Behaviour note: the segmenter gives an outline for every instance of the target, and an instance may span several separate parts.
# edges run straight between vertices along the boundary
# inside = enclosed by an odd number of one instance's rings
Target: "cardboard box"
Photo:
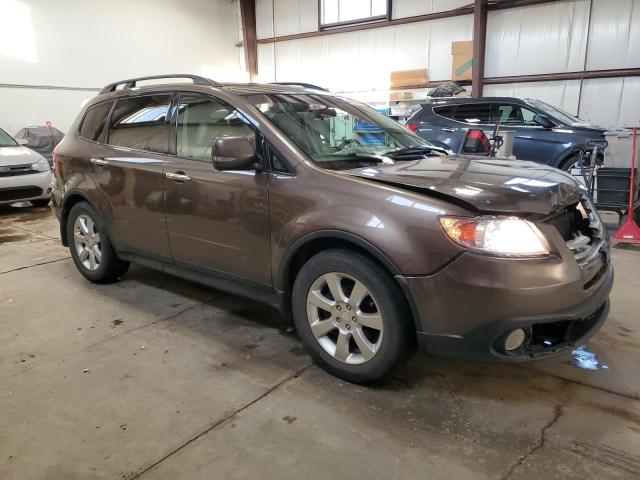
[[[473,50],[473,41],[465,41],[461,42],[452,42],[451,52],[452,54],[452,81],[468,80],[472,80]]]
[[[390,87],[394,88],[425,85],[428,81],[427,69],[417,69],[419,70],[396,71],[390,73]]]
[[[390,93],[390,95],[389,100],[394,101],[411,100],[413,99],[413,95],[411,91],[404,91],[400,90],[402,91],[394,91]]]

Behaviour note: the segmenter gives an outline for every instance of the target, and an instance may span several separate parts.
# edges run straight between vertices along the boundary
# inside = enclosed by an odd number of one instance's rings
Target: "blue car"
[[[466,134],[469,129],[482,129],[490,137],[499,118],[501,130],[515,131],[513,153],[517,159],[535,161],[568,171],[576,164],[580,150],[591,140],[604,141],[605,128],[587,123],[574,116],[540,100],[509,97],[482,97],[478,98],[458,97],[432,99],[409,118],[406,125],[431,143],[448,148],[459,153]]]

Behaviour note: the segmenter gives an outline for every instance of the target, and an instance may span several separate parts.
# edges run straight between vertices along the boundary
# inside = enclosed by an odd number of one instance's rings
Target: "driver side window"
[[[255,131],[233,107],[211,98],[202,96],[192,96],[182,95],[179,102],[177,125],[177,156],[184,158],[200,161],[210,162],[212,146],[216,139],[224,136],[243,137],[248,138],[255,145]]]

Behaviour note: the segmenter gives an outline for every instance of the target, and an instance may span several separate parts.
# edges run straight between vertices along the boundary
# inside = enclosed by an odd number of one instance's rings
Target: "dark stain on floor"
[[[289,352],[294,354],[295,355],[299,356],[303,356],[307,354],[307,353],[303,347],[299,346],[294,346],[289,349]]]
[[[15,235],[0,235],[0,244],[16,242],[25,240],[29,238],[29,236],[25,234],[19,234]]]

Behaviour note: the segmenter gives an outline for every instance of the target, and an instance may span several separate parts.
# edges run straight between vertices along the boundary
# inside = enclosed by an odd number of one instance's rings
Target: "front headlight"
[[[440,223],[448,237],[456,243],[468,249],[484,253],[502,256],[537,256],[550,254],[549,247],[543,235],[533,223],[516,217],[479,217],[475,218],[443,216],[439,218]]]
[[[32,170],[35,170],[39,172],[46,172],[50,171],[50,167],[48,163],[45,159],[43,159],[36,162],[31,165]]]

